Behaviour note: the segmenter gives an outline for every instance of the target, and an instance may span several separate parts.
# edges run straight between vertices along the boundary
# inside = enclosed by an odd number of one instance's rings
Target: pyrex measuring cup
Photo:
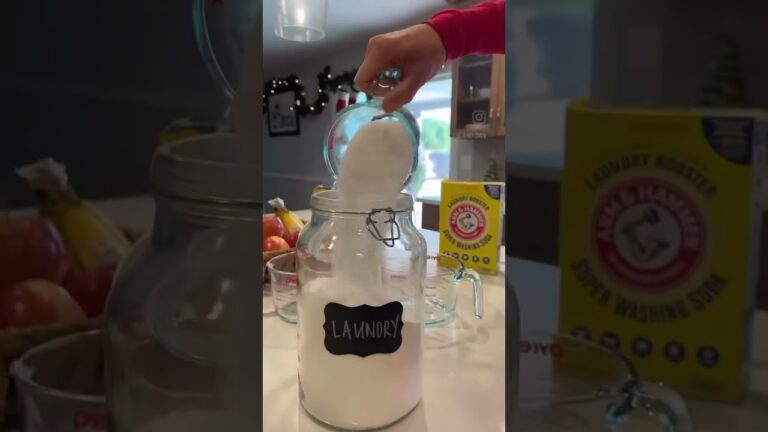
[[[474,307],[475,318],[481,319],[483,315],[483,299],[482,282],[480,276],[473,270],[465,267],[461,261],[449,255],[443,254],[430,254],[427,258],[427,263],[424,286],[425,306],[425,326],[438,326],[448,324],[454,319],[459,290],[459,284],[463,281],[470,281],[473,289]]]
[[[61,337],[42,344],[30,350],[12,365],[12,370],[24,413],[24,432],[107,432],[107,416],[105,399],[103,393],[102,370],[102,332],[97,330]]]
[[[272,299],[276,314],[282,319],[290,323],[297,323],[297,308],[296,304],[297,288],[297,279],[295,271],[295,252],[291,252],[274,257],[268,262],[267,266],[270,276],[270,283],[272,291]]]
[[[631,363],[619,354],[582,339],[560,334],[524,334],[520,342],[520,365],[518,406],[513,419],[513,430],[517,432],[596,431],[626,432],[659,430],[665,432],[691,432],[695,430],[684,400],[674,391],[660,384],[640,380]]]

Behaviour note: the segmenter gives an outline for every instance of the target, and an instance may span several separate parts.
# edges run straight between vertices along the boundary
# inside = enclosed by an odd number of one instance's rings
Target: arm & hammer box
[[[568,107],[566,127],[566,158],[561,191],[560,263],[561,273],[560,331],[589,339],[624,354],[635,366],[643,379],[661,381],[691,398],[739,402],[745,393],[756,292],[761,204],[759,187],[766,167],[765,153],[768,118],[764,111],[725,109],[662,109],[600,108],[586,101],[575,101]]]

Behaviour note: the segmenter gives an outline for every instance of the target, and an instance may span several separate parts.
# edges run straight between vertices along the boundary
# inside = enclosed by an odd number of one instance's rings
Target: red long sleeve
[[[450,9],[439,12],[426,22],[437,32],[445,47],[447,60],[453,59],[472,54],[480,55],[505,54],[505,0],[494,0],[480,3],[463,10]]]

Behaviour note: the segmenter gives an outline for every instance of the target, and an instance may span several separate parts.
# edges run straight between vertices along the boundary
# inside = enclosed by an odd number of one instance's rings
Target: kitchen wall
[[[71,182],[82,195],[93,199],[148,193],[147,169],[160,130],[174,119],[189,116],[206,120],[220,118],[227,102],[206,71],[194,41],[189,0],[78,1],[74,2],[42,1],[4,2],[0,22],[3,49],[0,58],[0,124],[4,133],[0,150],[0,209],[30,205],[33,201],[32,193],[12,174],[15,167],[49,155],[66,164]]]
[[[332,177],[329,173],[322,156],[323,146],[326,141],[326,135],[335,115],[336,96],[331,94],[330,100],[324,111],[319,115],[300,118],[300,135],[269,137],[265,115],[263,131],[263,188],[265,201],[280,196],[290,208],[309,208],[309,198],[314,187],[323,184],[332,185]],[[367,39],[360,41],[354,41],[346,47],[340,47],[337,54],[307,61],[298,60],[294,62],[274,65],[265,59],[264,79],[280,78],[295,73],[306,86],[307,102],[312,103],[317,90],[317,74],[326,66],[331,66],[333,73],[340,73],[358,67],[367,46]]]
[[[292,208],[308,208],[312,189],[319,184],[330,184],[332,179],[322,158],[322,149],[326,139],[326,135],[335,114],[335,99],[332,95],[329,105],[323,113],[317,116],[308,116],[300,119],[301,135],[269,137],[265,122],[264,131],[264,199],[280,196]],[[316,74],[329,64],[334,74],[358,67],[366,50],[368,38],[377,32],[373,32],[369,35],[357,35],[348,44],[339,46],[332,55],[323,54],[322,58],[302,59],[275,64],[266,56],[264,60],[264,78],[282,77],[291,74],[297,74],[307,87],[307,96],[316,91]],[[450,177],[462,180],[482,180],[490,158],[495,158],[500,178],[504,178],[504,139],[474,140],[452,140]],[[446,9],[450,7],[465,8],[479,0],[466,0],[443,5]],[[409,23],[418,23],[428,18],[435,11],[413,18]]]
[[[762,107],[768,107],[768,82],[764,79],[768,72],[768,54],[764,42],[765,17],[768,13],[768,2],[748,0],[701,0],[692,8],[689,3],[670,0],[627,0],[620,2],[609,0],[595,0],[595,54],[593,72],[593,98],[608,103],[627,103],[647,105],[690,105],[695,103],[703,81],[709,77],[711,64],[718,54],[718,37],[722,34],[729,36],[739,45],[739,54],[745,87],[749,103]],[[634,85],[623,85],[630,82]]]
[[[335,97],[332,95],[329,105],[323,113],[317,116],[308,116],[300,119],[301,135],[269,137],[265,123],[264,132],[264,195],[267,200],[277,196],[283,198],[293,208],[307,208],[312,189],[319,184],[332,184],[332,178],[329,174],[322,157],[322,151],[328,129],[335,115]],[[496,160],[500,180],[505,177],[505,150],[503,137],[494,139],[474,140],[452,139],[451,154],[450,177],[459,180],[482,180],[491,158]],[[307,87],[307,94],[311,95],[315,90],[316,75],[325,65],[332,65],[332,72],[341,72],[358,67],[365,52],[367,41],[363,44],[353,44],[340,50],[340,54],[325,58],[304,63],[295,63],[265,70],[264,78],[283,77],[293,73],[297,74]]]
[[[491,159],[495,161],[496,163],[500,181],[504,181],[505,177],[505,142],[504,138],[495,138],[480,140],[469,140],[454,138],[451,143],[451,160],[450,175],[452,179],[467,181],[482,181]]]

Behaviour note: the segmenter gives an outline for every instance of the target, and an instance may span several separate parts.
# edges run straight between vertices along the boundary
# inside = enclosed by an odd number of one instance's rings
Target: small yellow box
[[[747,378],[751,333],[757,277],[759,232],[762,208],[759,190],[764,175],[767,122],[766,112],[754,110],[698,110],[602,109],[584,101],[573,102],[567,111],[566,158],[561,191],[561,286],[560,331],[591,339],[626,355],[644,379],[662,381],[689,397],[736,402],[743,397]]]
[[[504,183],[496,182],[466,182],[443,180],[441,188],[440,220],[439,224],[441,253],[449,254],[461,260],[468,267],[481,273],[494,275],[498,273],[499,252],[501,240],[504,197]]]

